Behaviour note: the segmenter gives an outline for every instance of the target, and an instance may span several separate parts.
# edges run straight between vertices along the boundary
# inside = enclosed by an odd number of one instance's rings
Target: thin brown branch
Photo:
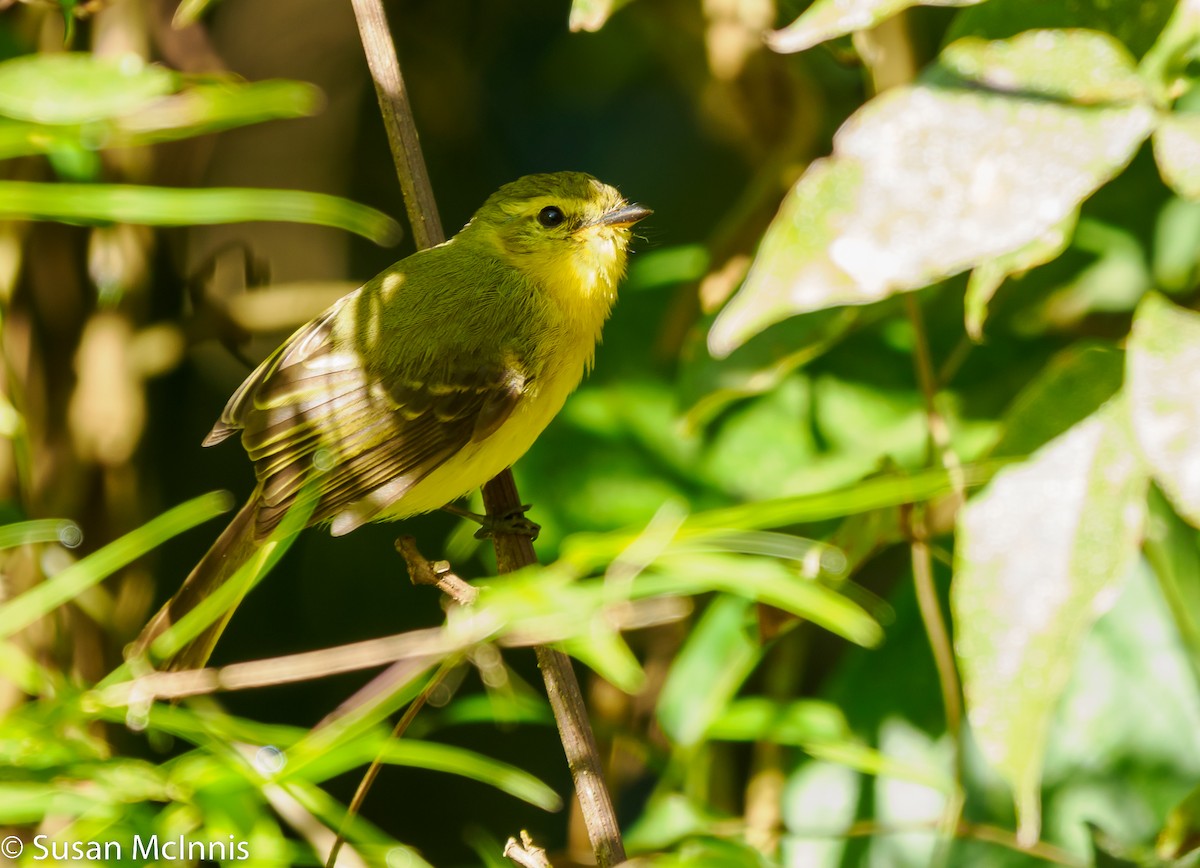
[[[421,148],[414,118],[401,72],[382,0],[351,0],[374,84],[416,245],[420,249],[440,244],[445,238]]]
[[[410,536],[401,536],[394,542],[397,550],[405,560],[411,581],[415,585],[430,585],[435,586],[461,606],[472,606],[478,597],[478,589],[468,583],[452,571],[448,561],[440,560],[432,562],[426,559],[417,548],[415,539]]]
[[[1067,851],[1048,843],[1039,842],[1030,846],[1022,845],[1013,831],[992,825],[963,820],[958,823],[954,832],[955,838],[979,841],[992,844],[1070,868],[1083,868],[1087,863]],[[843,832],[831,833],[828,837],[856,838],[908,834],[925,831],[933,831],[938,823],[911,823],[895,825],[884,825],[870,819],[855,823]]]
[[[537,657],[573,780],[583,817],[598,865],[603,868],[623,862],[626,858],[614,807],[604,778],[602,760],[591,728],[581,690],[569,657],[556,649],[542,645],[536,648]],[[499,572],[510,572],[537,561],[531,541],[526,535],[497,533],[493,537]],[[511,472],[506,470],[483,487],[483,499],[488,515],[499,516],[511,514],[522,506]]]
[[[362,39],[418,248],[430,246],[444,240],[436,204],[418,139],[416,126],[381,0],[352,0]],[[540,647],[537,653],[598,864],[603,868],[624,861],[624,851],[610,796],[601,773],[601,764],[578,684],[568,658],[559,651]],[[506,572],[537,562],[529,538],[505,533],[493,536],[500,572]],[[522,506],[511,473],[505,470],[484,487],[484,499],[489,516],[508,515]]]
[[[544,849],[536,845],[527,831],[522,830],[520,834],[520,840],[511,836],[506,843],[503,854],[507,858],[523,868],[553,868]]]
[[[326,862],[326,868],[333,868],[337,863],[337,857],[345,841],[345,834],[350,823],[358,814],[383,764],[382,751],[371,763],[358,786],[331,847]],[[438,670],[410,704],[396,724],[391,734],[392,741],[401,738],[433,692],[440,687],[453,668],[453,664],[445,661]]]

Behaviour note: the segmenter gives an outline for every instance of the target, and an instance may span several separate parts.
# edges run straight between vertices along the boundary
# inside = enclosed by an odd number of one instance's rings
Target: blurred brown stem
[[[353,6],[386,127],[417,246],[423,248],[442,242],[444,236],[416,131],[416,127],[381,0],[352,0]],[[568,657],[555,649],[539,646],[537,655],[596,859],[603,868],[626,860],[613,806],[601,771],[602,765],[578,683]],[[483,487],[484,502],[489,516],[503,516],[519,510],[523,506],[510,471],[505,470]],[[529,537],[497,533],[493,538],[500,572],[508,572],[536,562],[536,557]]]

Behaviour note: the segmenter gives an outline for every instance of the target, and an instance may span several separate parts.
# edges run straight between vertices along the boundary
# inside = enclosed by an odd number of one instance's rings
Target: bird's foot
[[[455,515],[478,523],[482,527],[473,535],[477,539],[487,539],[499,534],[527,535],[532,541],[537,539],[541,529],[540,525],[527,518],[524,513],[531,509],[531,505],[526,504],[503,515],[497,516],[481,515],[453,505],[446,505],[443,509]]]

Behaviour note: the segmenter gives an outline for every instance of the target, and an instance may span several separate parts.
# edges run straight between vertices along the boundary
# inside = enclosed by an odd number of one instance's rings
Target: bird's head
[[[484,203],[464,230],[494,246],[504,261],[545,285],[582,292],[611,294],[624,272],[632,226],[653,212],[649,209],[626,201],[616,189],[585,173],[563,172],[527,176],[503,186]]]

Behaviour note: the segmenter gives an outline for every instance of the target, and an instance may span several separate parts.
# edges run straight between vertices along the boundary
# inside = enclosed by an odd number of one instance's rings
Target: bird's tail
[[[155,640],[235,576],[241,567],[252,559],[262,547],[256,536],[256,515],[259,501],[257,490],[227,526],[220,536],[191,572],[178,591],[147,624],[130,648],[130,656],[146,655]],[[249,589],[249,581],[238,591],[218,618],[193,639],[159,663],[158,668],[165,670],[203,668],[236,607]]]

